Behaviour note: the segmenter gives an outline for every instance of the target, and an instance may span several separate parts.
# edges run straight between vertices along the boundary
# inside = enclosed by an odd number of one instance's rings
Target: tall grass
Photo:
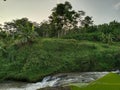
[[[14,45],[10,48],[8,50],[7,55],[2,55],[2,53],[0,53],[0,80],[10,79],[17,80],[27,81],[31,82],[35,82],[40,80],[45,76],[58,73],[70,72],[95,71],[100,71],[111,70],[119,68],[120,60],[120,52],[119,54],[120,47],[117,45],[111,45],[93,42],[87,41],[79,41],[72,39],[66,40],[68,39],[53,39],[47,38],[49,39],[41,39],[36,42],[36,43],[29,45],[27,45],[27,44],[21,47]]]

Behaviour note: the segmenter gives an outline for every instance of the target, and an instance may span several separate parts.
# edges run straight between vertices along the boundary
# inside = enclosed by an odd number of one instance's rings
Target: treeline
[[[120,23],[116,21],[113,21],[108,24],[94,25],[93,22],[92,17],[88,16],[86,16],[84,11],[76,11],[72,9],[72,5],[68,2],[63,3],[57,4],[57,6],[52,9],[52,13],[49,17],[49,19],[48,21],[44,21],[39,24],[35,22],[30,21],[26,18],[25,18],[14,20],[11,22],[6,22],[3,27],[2,25],[0,29],[1,30],[0,35],[0,47],[10,45],[14,43],[18,44],[33,43],[36,39],[38,37],[53,37],[71,39],[82,40],[99,41],[107,43],[117,42],[120,41]]]
[[[69,32],[68,33],[67,35],[63,36],[63,38],[70,39],[83,40],[96,41],[100,42],[107,43],[119,42],[120,40],[120,23],[116,21],[113,21],[108,24],[95,25],[87,27],[87,28],[85,27],[74,29]]]
[[[57,6],[52,9],[52,13],[49,17],[49,20],[47,21],[43,21],[43,22],[39,24],[35,22],[30,21],[26,18],[25,18],[14,20],[11,22],[6,22],[2,28],[0,28],[1,32],[0,33],[0,37],[2,38],[6,37],[6,39],[8,36],[10,40],[10,37],[15,39],[18,38],[23,40],[21,41],[32,41],[29,39],[33,39],[35,36],[46,37],[58,37],[58,38],[63,36],[67,34],[70,31],[76,28],[78,28],[78,25],[81,25],[81,27],[88,27],[92,25],[93,23],[92,17],[86,16],[85,17],[85,12],[83,11],[76,11],[72,9],[72,5],[68,2],[63,3],[57,4]],[[6,33],[6,36],[5,35]]]

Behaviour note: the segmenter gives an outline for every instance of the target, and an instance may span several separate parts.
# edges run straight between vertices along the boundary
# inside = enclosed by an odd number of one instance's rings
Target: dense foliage
[[[63,38],[69,39],[84,40],[97,41],[107,43],[119,42],[120,40],[120,23],[116,21],[113,21],[108,24],[96,25],[87,27],[87,28],[85,27],[71,30],[67,35],[63,36]]]
[[[0,76],[0,80],[9,79],[13,79],[29,81],[33,82],[38,80],[47,75],[52,74],[63,72],[88,71],[96,71],[111,70],[120,68],[119,63],[120,65],[120,46],[119,48],[120,42],[119,44],[120,38],[120,23],[116,21],[111,22],[108,24],[97,25],[93,25],[93,21],[91,16],[85,16],[85,12],[83,11],[77,11],[77,12],[73,10],[71,5],[68,1],[63,4],[59,4],[53,9],[48,21],[45,21],[40,24],[30,21],[26,18],[18,19],[11,22],[6,22],[2,27],[0,24]],[[59,39],[54,39],[57,37]]]
[[[98,71],[111,70],[120,68],[119,63],[120,65],[120,55],[119,51],[120,51],[119,45],[111,45],[99,43],[97,43],[85,41],[80,42],[75,40],[57,39],[38,39],[36,43],[30,44],[32,45],[27,44],[21,47],[14,45],[9,48],[7,48],[7,52],[5,53],[0,52],[0,66],[1,64],[0,73],[0,80],[9,79],[14,79],[18,80],[31,81],[31,82],[39,80],[43,78],[44,76],[57,73],[69,72],[90,71]]]
[[[4,35],[3,34],[7,33],[7,35],[5,36],[9,37],[10,40],[17,39],[17,41],[20,41],[24,43],[27,42],[33,42],[36,37],[56,37],[68,39],[84,40],[97,41],[103,42],[106,43],[119,42],[120,40],[120,23],[116,21],[113,21],[108,24],[94,25],[93,22],[92,17],[88,16],[85,16],[85,12],[83,11],[76,11],[72,9],[72,5],[68,2],[63,3],[57,4],[57,6],[52,9],[52,13],[49,17],[49,19],[48,21],[44,21],[39,24],[35,22],[30,21],[26,18],[25,18],[14,20],[11,22],[6,22],[3,27],[0,28],[1,32],[0,33],[0,37],[4,39]]]

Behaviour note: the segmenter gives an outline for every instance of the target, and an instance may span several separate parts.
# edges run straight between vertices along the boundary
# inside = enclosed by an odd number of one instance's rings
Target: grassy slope
[[[0,60],[0,80],[9,79],[22,80],[27,81],[34,82],[43,78],[44,76],[57,73],[66,72],[73,72],[84,71],[109,70],[113,69],[115,67],[114,63],[116,56],[119,56],[119,51],[120,47],[118,46],[92,42],[84,41],[69,40],[63,39],[41,39],[43,40],[38,40],[37,43],[36,43],[32,45],[27,45],[20,47],[12,47],[8,49],[8,51],[7,55],[1,55]]]
[[[85,87],[81,87],[81,88],[77,86],[71,86],[72,90],[120,90],[120,75],[113,73],[109,73],[108,75],[104,76],[104,77],[97,80],[93,82],[87,86]]]

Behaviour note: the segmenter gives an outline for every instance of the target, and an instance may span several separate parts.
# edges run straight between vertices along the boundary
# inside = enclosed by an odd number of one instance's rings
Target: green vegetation
[[[90,42],[86,41],[81,41],[62,39],[51,39],[47,38],[49,39],[39,39],[34,43],[30,45],[29,43],[24,45],[25,46],[20,46],[16,44],[11,46],[10,48],[7,48],[7,52],[1,52],[0,55],[0,66],[1,64],[0,73],[0,80],[9,79],[22,80],[27,81],[34,82],[43,78],[44,76],[57,73],[66,72],[93,71],[95,71],[110,70],[119,68],[119,64],[120,58],[117,57],[120,56],[119,49],[120,51],[120,47],[118,46],[105,44],[99,43]]]
[[[102,42],[104,43],[108,43],[110,44],[114,42],[119,42],[120,40],[120,23],[116,21],[113,21],[108,24],[96,25],[95,25],[87,27],[80,28],[71,30],[72,31],[68,32],[68,34],[63,36],[62,38],[69,39],[83,40],[96,41]]]
[[[83,87],[79,87],[75,85],[73,85],[71,86],[71,90],[119,90],[120,88],[120,80],[119,82],[120,78],[120,75],[119,75],[115,73],[110,73],[105,76],[95,81],[90,84]]]
[[[43,22],[40,24],[30,21],[26,18],[18,19],[11,22],[6,22],[2,27],[0,24],[0,80],[4,80],[8,79],[35,82],[42,79],[44,77],[51,74],[61,73],[68,72],[77,72],[96,71],[115,70],[120,68],[120,42],[119,44],[120,38],[120,23],[116,21],[113,21],[108,24],[96,25],[93,24],[93,22],[92,17],[88,16],[86,16],[84,11],[76,11],[72,9],[72,5],[68,2],[64,2],[66,3],[61,3],[54,7],[48,21]],[[81,26],[77,25],[80,24]]]

